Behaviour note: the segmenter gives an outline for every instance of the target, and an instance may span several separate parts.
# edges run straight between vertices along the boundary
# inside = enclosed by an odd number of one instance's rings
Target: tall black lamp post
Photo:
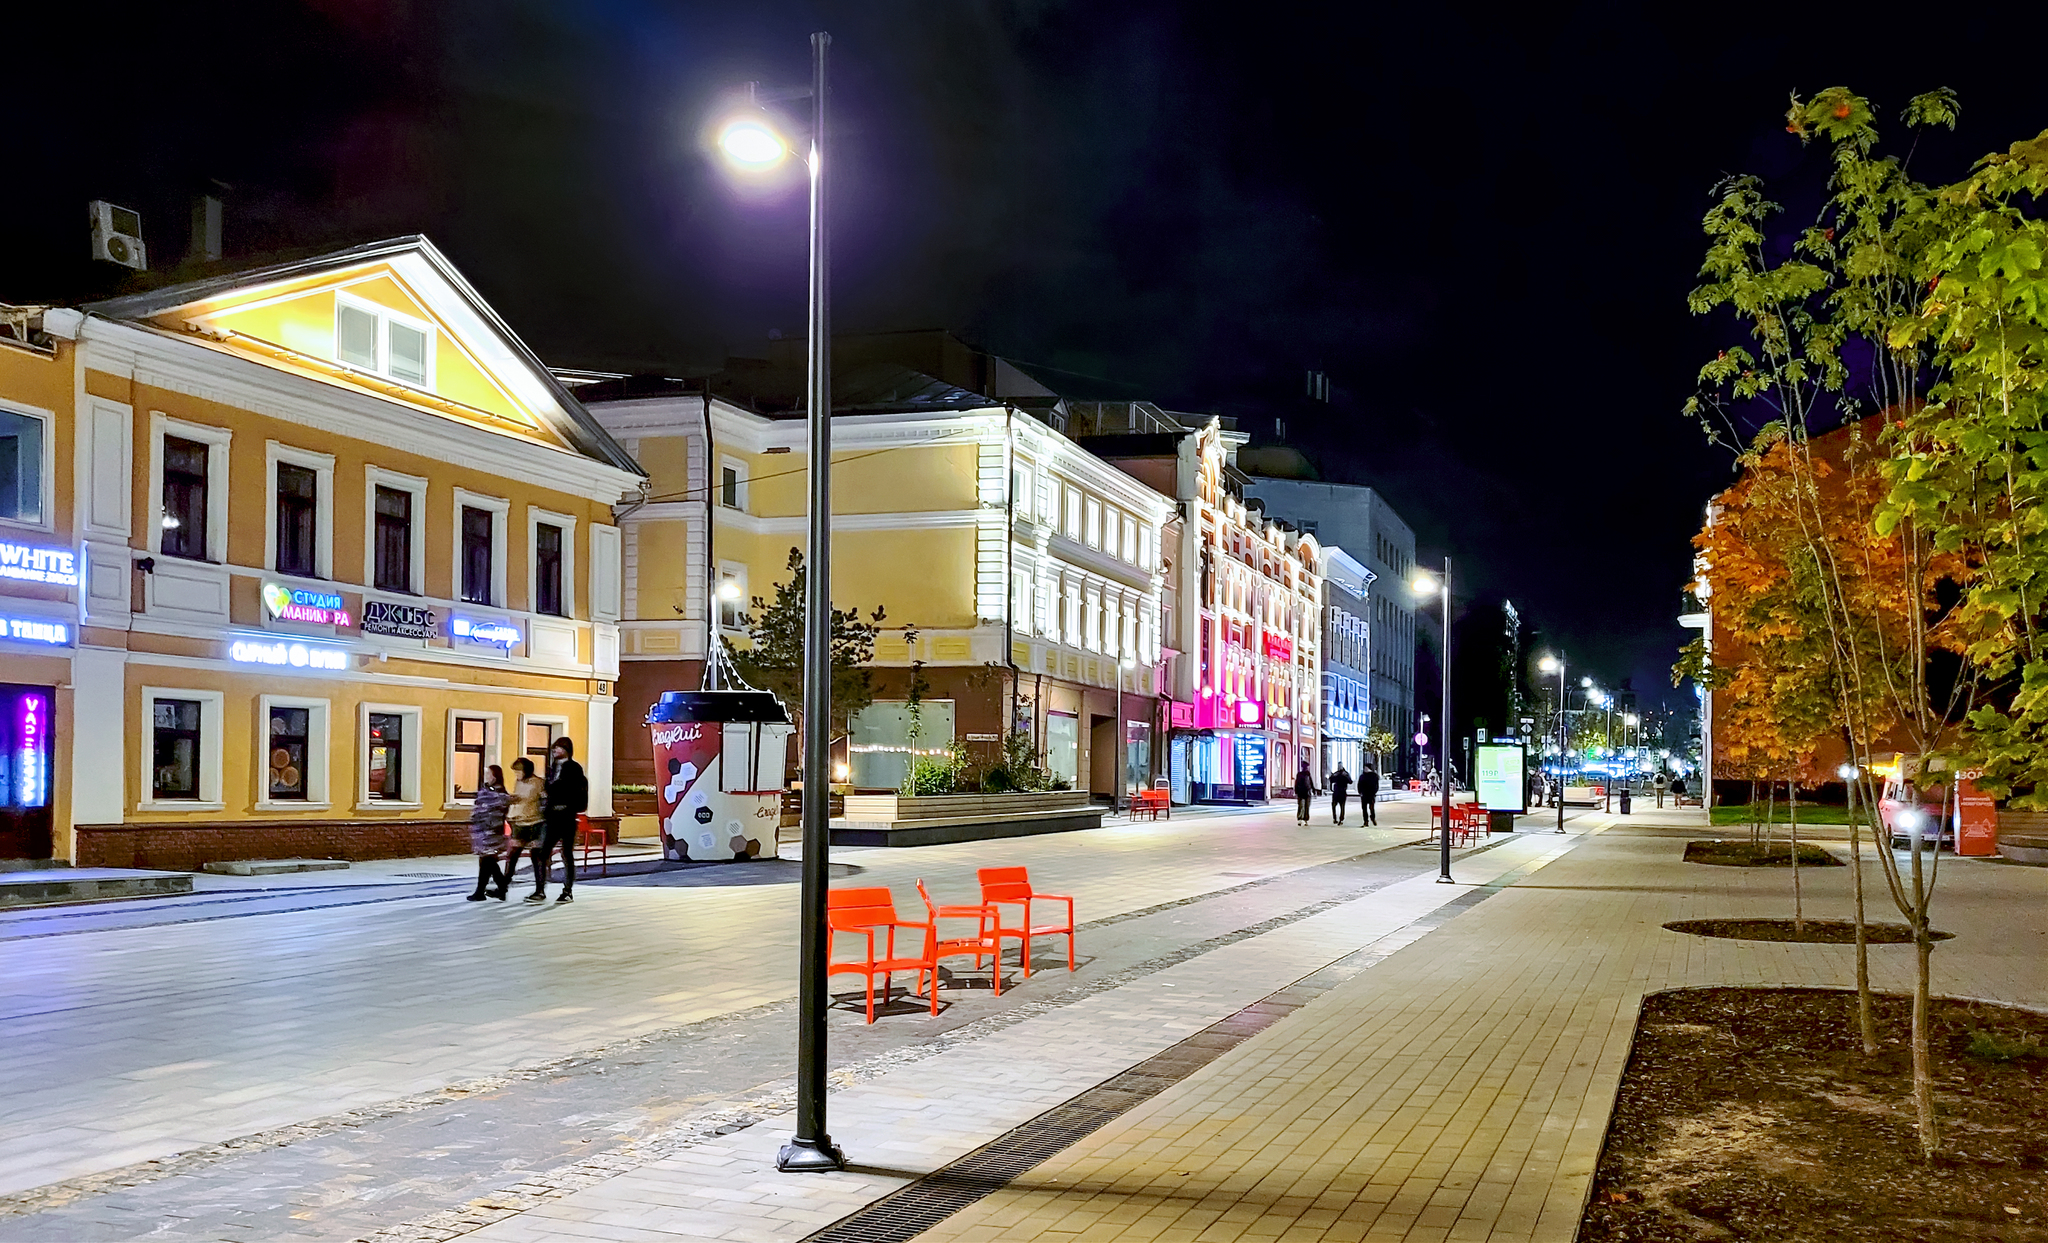
[[[1450,831],[1452,798],[1452,785],[1448,762],[1451,755],[1451,670],[1452,648],[1451,621],[1451,557],[1445,555],[1440,582],[1425,573],[1418,573],[1411,586],[1418,595],[1441,594],[1443,617],[1442,686],[1439,729],[1439,762],[1441,770],[1440,870],[1439,883],[1452,883]]]

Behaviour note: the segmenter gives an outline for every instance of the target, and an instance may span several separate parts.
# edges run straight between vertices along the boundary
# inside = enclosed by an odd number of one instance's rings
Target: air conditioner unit
[[[90,202],[92,257],[140,271],[147,269],[146,249],[142,239],[139,213],[102,201]]]

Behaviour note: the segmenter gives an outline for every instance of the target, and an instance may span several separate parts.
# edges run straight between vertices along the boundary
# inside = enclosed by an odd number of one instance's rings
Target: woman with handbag
[[[545,784],[529,758],[522,756],[513,760],[513,768],[517,777],[510,790],[507,814],[510,836],[505,843],[507,858],[505,869],[505,886],[509,886],[516,871],[520,854],[533,850],[541,838],[544,828],[544,802]],[[533,858],[536,869],[540,866],[540,854],[534,853]]]
[[[474,797],[469,826],[473,852],[478,856],[478,887],[466,900],[483,901],[487,896],[505,900],[509,888],[510,875],[499,867],[500,856],[506,848],[506,822],[510,796],[504,787],[502,768],[492,764]]]

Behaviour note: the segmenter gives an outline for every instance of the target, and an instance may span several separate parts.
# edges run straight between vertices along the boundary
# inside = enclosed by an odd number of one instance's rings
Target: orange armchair
[[[1001,937],[1014,937],[1020,941],[1020,960],[1023,976],[1030,976],[1030,943],[1035,937],[1064,935],[1068,941],[1067,957],[1070,971],[1075,969],[1075,926],[1073,897],[1035,892],[1025,867],[979,868],[978,875],[983,903],[994,915],[994,926],[989,930],[999,946]],[[1064,904],[1064,919],[1041,924],[1033,922],[1033,903]],[[1021,907],[1021,922],[1014,926],[1003,926],[1001,919],[1002,908],[1011,905]]]
[[[931,1015],[938,1015],[938,992],[937,961],[946,956],[972,956],[977,971],[984,956],[992,960],[993,995],[1000,996],[1002,990],[1000,950],[1000,941],[992,929],[998,921],[994,909],[986,905],[938,905],[931,897],[924,881],[921,877],[915,885],[928,913],[927,950],[932,978],[930,993]],[[974,919],[978,925],[972,936],[941,937],[937,925],[941,919]]]
[[[931,924],[898,920],[891,893],[886,887],[831,889],[827,894],[828,977],[839,974],[861,974],[866,982],[866,1022],[875,1022],[875,977],[880,974],[884,979],[883,1000],[886,1005],[896,972],[921,973],[929,970],[936,982],[936,964],[931,952],[935,943]],[[897,952],[894,933],[900,928],[926,933],[915,957]],[[860,957],[840,958],[839,953],[842,936],[860,949]],[[877,932],[883,933],[883,941],[877,945]]]

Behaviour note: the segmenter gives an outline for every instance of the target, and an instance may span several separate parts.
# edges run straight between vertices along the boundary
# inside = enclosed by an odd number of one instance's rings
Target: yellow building
[[[66,642],[0,644],[0,683],[50,692],[50,853],[85,864],[192,868],[210,860],[288,856],[385,857],[465,849],[461,826],[480,771],[570,736],[590,775],[594,815],[609,813],[611,724],[620,606],[620,541],[611,506],[640,487],[641,472],[428,241],[416,236],[72,308],[17,308],[18,341],[0,330],[0,595],[22,616],[70,621]],[[17,440],[15,513],[6,513],[7,429],[33,426],[42,443],[39,522],[30,522],[27,440]],[[10,549],[67,553],[76,584],[7,578]]]
[[[928,681],[919,749],[943,749],[957,740],[991,756],[1008,730],[1023,730],[1054,776],[1108,800],[1150,781],[1159,724],[1161,529],[1173,516],[1172,502],[1083,450],[1058,430],[1058,400],[1000,362],[979,392],[900,364],[869,360],[842,368],[834,426],[832,595],[836,605],[887,614],[875,654],[877,702],[855,718],[838,759],[856,788],[895,789],[907,771],[910,749],[905,698],[913,660]],[[770,382],[730,387],[632,379],[578,389],[594,415],[650,473],[649,503],[622,514],[626,592],[617,748],[624,774],[652,758],[642,719],[662,691],[697,687],[711,634],[739,639],[753,597],[772,598],[792,549],[805,545],[807,436],[800,410]]]

